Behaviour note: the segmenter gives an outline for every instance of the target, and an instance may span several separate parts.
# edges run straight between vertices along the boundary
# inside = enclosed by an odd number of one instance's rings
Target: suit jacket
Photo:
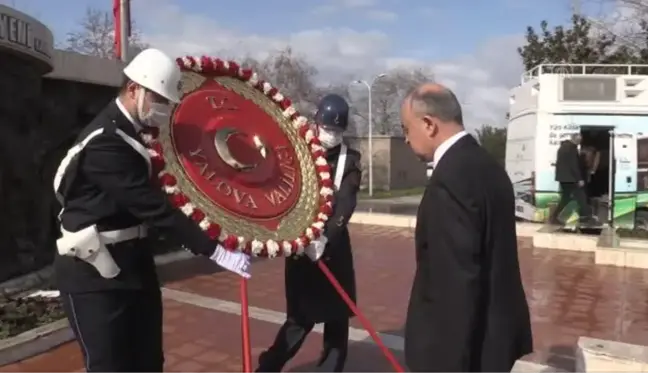
[[[571,141],[566,140],[561,143],[557,152],[556,161],[555,180],[562,183],[574,183],[585,180],[584,169],[585,168],[579,153],[577,145]]]
[[[518,358],[532,351],[530,316],[521,278],[517,251],[514,194],[510,180],[502,167],[468,134],[452,145],[438,162],[426,188],[417,216],[415,238],[417,267],[408,309],[405,336],[405,352],[407,364],[412,371],[509,371]]]
[[[64,176],[59,190],[64,197],[64,211],[61,217],[61,224],[66,230],[74,232],[96,223],[99,232],[127,228],[144,223],[155,232],[163,234],[178,243],[185,245],[196,254],[210,255],[218,243],[213,241],[190,219],[172,205],[160,187],[155,176],[150,177],[145,159],[114,132],[118,128],[137,141],[141,141],[133,126],[113,101],[80,133],[77,142],[81,141],[96,129],[104,128],[104,132],[90,141],[82,152],[72,160]],[[80,292],[110,289],[137,289],[158,286],[150,240],[134,240],[108,246],[110,252],[121,269],[121,273],[114,279],[105,279],[89,264],[76,258],[56,255],[54,266],[57,285],[62,292]]]

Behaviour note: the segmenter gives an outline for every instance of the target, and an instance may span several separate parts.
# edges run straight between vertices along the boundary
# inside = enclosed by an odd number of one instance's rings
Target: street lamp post
[[[369,188],[369,196],[372,197],[373,195],[373,131],[372,108],[372,88],[374,84],[377,80],[386,76],[388,74],[382,73],[373,78],[369,84],[366,80],[356,80],[351,83],[363,84],[367,88],[368,92],[368,151],[369,155],[368,166],[369,182],[368,180]]]

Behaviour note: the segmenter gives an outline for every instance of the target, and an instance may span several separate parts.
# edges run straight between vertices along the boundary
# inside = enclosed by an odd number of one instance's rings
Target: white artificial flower
[[[283,115],[285,118],[289,118],[296,113],[296,109],[291,105],[285,111],[284,109]]]
[[[268,253],[268,257],[271,258],[275,258],[278,254],[280,249],[279,245],[276,241],[272,240],[268,240],[267,242],[266,240],[266,245]]]
[[[255,256],[257,256],[262,252],[263,248],[263,242],[260,241],[255,239],[251,242],[251,246],[252,254]]]
[[[195,208],[194,207],[191,203],[186,203],[185,205],[180,208],[183,213],[188,216],[190,216],[193,212]]]
[[[206,218],[205,218],[201,220],[199,224],[200,228],[204,231],[208,230],[211,224],[211,222]]]
[[[321,221],[317,221],[312,224],[313,227],[318,229],[321,230],[324,228],[324,223]]]
[[[259,81],[258,74],[255,72],[253,72],[249,80],[248,79],[248,84],[254,87],[255,86],[257,85]]]
[[[263,93],[267,95],[272,89],[272,87],[270,83],[266,82],[264,82],[263,87]]]
[[[323,187],[320,191],[320,195],[326,197],[326,196],[330,196],[334,194],[334,193],[333,189],[327,187]]]
[[[288,241],[283,241],[282,244],[282,246],[284,253],[285,256],[290,256],[292,253],[292,244]]]

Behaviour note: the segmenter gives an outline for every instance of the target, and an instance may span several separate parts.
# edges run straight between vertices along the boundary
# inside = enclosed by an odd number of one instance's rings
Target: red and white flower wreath
[[[190,217],[213,239],[218,239],[226,249],[234,251],[238,250],[254,256],[268,257],[302,255],[305,247],[318,240],[325,244],[326,239],[323,235],[324,226],[332,212],[333,182],[331,178],[331,171],[325,158],[325,150],[321,145],[315,133],[308,124],[307,119],[299,114],[289,99],[285,97],[269,83],[259,79],[258,75],[251,70],[241,68],[236,62],[207,57],[198,57],[186,56],[176,60],[182,71],[190,71],[218,76],[226,76],[239,79],[261,92],[282,109],[284,117],[290,119],[294,127],[309,146],[314,159],[320,187],[320,198],[319,211],[314,220],[301,236],[291,240],[277,241],[273,240],[261,241],[256,239],[234,235],[223,230],[219,224],[210,220],[205,213],[193,205],[190,199],[178,189],[176,179],[166,168],[162,147],[158,139],[159,132],[153,131],[141,136],[149,149],[153,170],[158,177],[163,189],[169,196],[173,204]]]

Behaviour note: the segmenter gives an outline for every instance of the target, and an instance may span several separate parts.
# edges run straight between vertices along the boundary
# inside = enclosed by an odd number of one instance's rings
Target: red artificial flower
[[[311,227],[312,233],[313,231],[313,236],[317,239],[321,234],[321,230],[315,227]]]
[[[228,235],[222,243],[223,247],[231,251],[234,251],[238,246],[238,240],[236,236],[232,235]]]
[[[320,157],[325,157],[325,152],[321,150],[316,150],[312,152],[313,159],[314,158],[316,160]]]
[[[249,255],[251,255],[252,251],[252,245],[251,241],[247,241],[242,251],[246,254]]]
[[[213,68],[214,63],[212,58],[206,56],[202,56],[200,59],[201,63],[201,67],[203,71],[211,71]]]
[[[318,137],[316,136],[314,136],[310,141],[310,145],[312,145],[321,146],[321,143]]]
[[[163,158],[161,157],[152,157],[151,160],[151,167],[154,175],[158,175],[161,171],[163,171],[165,167],[165,162]]]
[[[214,60],[213,68],[214,70],[213,72],[222,72],[224,69],[224,63],[220,58],[219,60],[218,58]],[[213,71],[209,71],[211,72]]]
[[[165,186],[173,186],[177,185],[177,179],[172,175],[168,173],[165,173],[159,177],[161,184]]]
[[[288,109],[292,104],[290,100],[286,98],[284,98],[279,104],[280,108],[281,106],[282,110],[284,110]]]
[[[243,69],[240,74],[242,79],[247,81],[250,80],[253,74],[253,71],[250,69]]]
[[[191,217],[195,222],[199,223],[205,218],[205,214],[201,211],[198,209],[194,209],[191,215]]]
[[[328,166],[329,165],[319,165],[317,166],[316,167],[316,171],[318,174],[321,173],[328,173],[330,170]]]
[[[170,198],[173,205],[177,207],[181,207],[188,203],[189,203],[189,199],[181,193],[174,193]]]
[[[277,88],[273,87],[272,87],[268,93],[267,96],[272,98],[273,97],[279,92]]]
[[[330,179],[322,179],[321,182],[322,187],[332,188],[333,187],[333,183],[332,179],[328,178]]]
[[[155,152],[161,156],[164,154],[162,145],[158,142],[157,141],[150,144],[150,148],[155,151]]]
[[[206,232],[210,238],[214,240],[218,239],[221,233],[221,229],[220,225],[212,223],[213,224],[210,224]]]
[[[331,206],[325,203],[323,203],[320,207],[320,208],[319,212],[325,215],[330,216],[332,213],[333,212]]]
[[[301,126],[298,130],[299,135],[303,138],[307,137],[306,136],[307,131],[310,129],[309,126],[303,125],[305,126]]]
[[[228,61],[229,67],[229,71],[228,71],[232,76],[237,77],[240,69],[240,67],[237,62],[232,61]]]
[[[300,239],[302,242],[304,247],[310,245],[311,241],[306,235],[304,235],[300,237]]]

